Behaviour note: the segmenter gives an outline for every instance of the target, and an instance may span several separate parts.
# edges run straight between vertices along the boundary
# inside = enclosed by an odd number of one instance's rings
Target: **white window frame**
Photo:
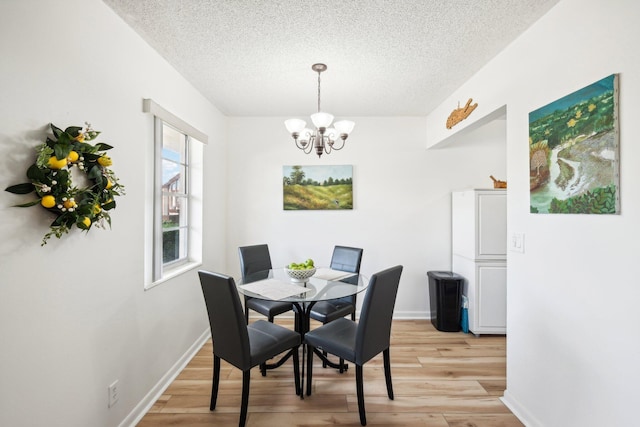
[[[202,167],[203,144],[208,142],[207,135],[199,131],[161,107],[150,99],[145,99],[143,105],[143,111],[154,115],[153,184],[153,196],[151,213],[152,217],[152,227],[147,234],[147,265],[145,269],[145,289],[148,289],[201,265],[202,259],[202,182],[203,178]],[[185,193],[178,196],[186,199],[186,238],[185,257],[168,263],[163,262],[162,188],[163,134],[163,125],[167,125],[184,135],[186,147],[185,170]]]

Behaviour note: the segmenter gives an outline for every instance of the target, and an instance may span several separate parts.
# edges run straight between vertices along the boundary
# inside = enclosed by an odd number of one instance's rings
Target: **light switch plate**
[[[515,252],[524,253],[524,233],[512,233],[509,247],[510,251]]]

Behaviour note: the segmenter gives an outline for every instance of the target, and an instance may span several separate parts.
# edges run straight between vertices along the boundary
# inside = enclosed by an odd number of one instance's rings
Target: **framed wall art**
[[[352,165],[305,166],[296,165],[292,166],[283,166],[283,210],[353,210],[353,171]]]
[[[575,214],[620,214],[619,185],[618,75],[613,74],[529,113],[530,213]]]

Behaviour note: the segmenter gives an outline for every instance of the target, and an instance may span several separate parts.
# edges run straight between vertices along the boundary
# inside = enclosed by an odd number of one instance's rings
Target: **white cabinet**
[[[475,334],[506,334],[506,249],[507,244],[506,209],[506,190],[489,190],[471,190],[452,193],[452,227],[453,271],[465,277],[464,294],[469,298],[469,330]]]

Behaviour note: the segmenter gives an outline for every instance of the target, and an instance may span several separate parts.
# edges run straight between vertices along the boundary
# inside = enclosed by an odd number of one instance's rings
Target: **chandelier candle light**
[[[312,70],[318,73],[318,112],[310,116],[314,126],[315,130],[306,127],[306,121],[299,119],[290,119],[285,121],[285,126],[294,139],[296,146],[307,154],[309,154],[314,146],[319,159],[323,153],[329,154],[333,150],[341,150],[345,145],[346,140],[355,126],[354,122],[346,120],[336,121],[331,128],[334,116],[328,113],[321,111],[321,103],[320,76],[327,68],[326,64],[318,63],[311,66]],[[334,145],[338,138],[342,140],[342,144],[339,147]]]

